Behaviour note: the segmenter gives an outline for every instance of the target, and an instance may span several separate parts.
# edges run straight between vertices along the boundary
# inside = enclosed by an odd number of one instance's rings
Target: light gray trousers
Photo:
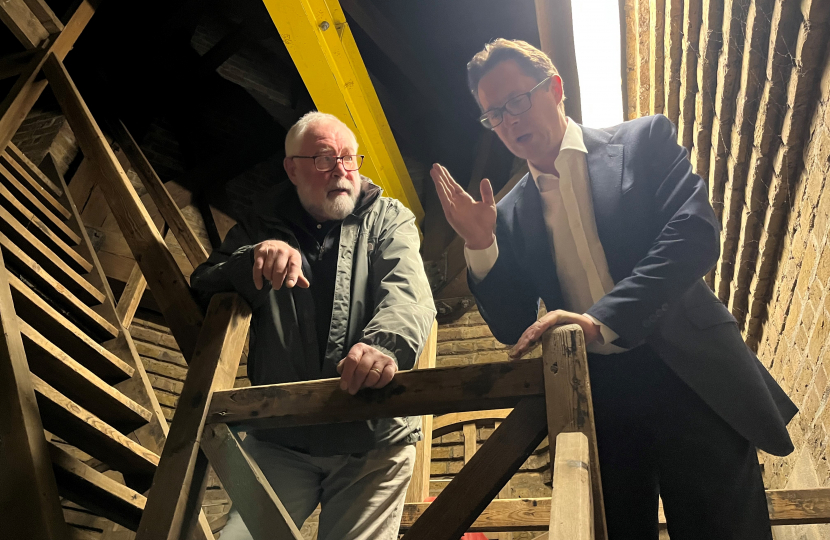
[[[248,436],[242,443],[243,448],[258,465],[296,525],[299,529],[320,503],[322,509],[319,518],[318,540],[393,540],[397,539],[407,487],[410,481],[415,457],[415,445],[381,447],[356,457],[349,455],[314,457]],[[232,509],[227,523],[220,536],[220,540],[253,540],[237,510]]]

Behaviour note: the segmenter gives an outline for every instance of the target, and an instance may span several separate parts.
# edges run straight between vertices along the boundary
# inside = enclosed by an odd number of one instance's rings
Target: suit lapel
[[[622,195],[631,188],[631,182],[623,182],[623,145],[608,144],[612,136],[604,131],[582,127],[584,144],[588,152],[586,158],[587,168],[591,189],[595,219],[600,240],[606,251],[607,257],[609,246],[614,246],[614,239],[618,232],[612,224],[617,220],[613,219],[620,207]]]

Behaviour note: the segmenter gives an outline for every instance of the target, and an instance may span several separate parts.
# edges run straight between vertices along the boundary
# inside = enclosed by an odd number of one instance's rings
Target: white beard
[[[321,216],[328,220],[343,220],[347,216],[353,212],[357,202],[358,194],[353,192],[346,196],[339,196],[334,199],[327,198],[320,204],[314,204],[307,200],[305,194],[302,189],[297,189],[297,193],[301,203],[307,212],[313,216]]]

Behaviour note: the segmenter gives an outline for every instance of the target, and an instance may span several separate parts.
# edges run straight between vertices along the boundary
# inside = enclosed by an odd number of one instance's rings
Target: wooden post
[[[556,463],[556,438],[559,433],[581,432],[586,435],[589,444],[590,462],[590,479],[593,493],[595,536],[597,540],[606,540],[607,536],[594,422],[592,399],[588,371],[587,355],[582,330],[578,325],[567,325],[547,331],[543,338],[543,354],[548,433],[551,465]]]
[[[404,500],[411,503],[424,502],[429,495],[429,490],[431,455],[432,444],[433,414],[421,416],[423,439],[416,444],[416,456],[411,480]],[[437,348],[437,321],[433,323],[429,336],[415,369],[431,369],[435,367]]]
[[[0,504],[6,517],[0,520],[0,538],[23,538],[34,540],[68,540],[68,531],[64,522],[56,484],[38,407],[21,336],[2,254],[0,254],[0,371],[0,473]]]
[[[137,540],[175,540],[188,537],[196,522],[207,481],[208,466],[207,459],[199,449],[208,405],[215,390],[232,387],[240,360],[250,320],[250,309],[238,295],[231,293],[215,294],[210,304],[191,365],[188,371],[179,403],[137,533]]]
[[[44,69],[54,94],[77,137],[85,156],[95,162],[101,170],[101,187],[123,234],[153,293],[186,359],[192,358],[198,333],[203,320],[202,312],[192,297],[187,283],[180,269],[135,191],[100,129],[96,123],[61,61],[51,54],[44,64]]]
[[[116,307],[117,314],[123,328],[129,328],[147,285],[146,279],[141,271],[140,267],[136,264],[133,268]]]
[[[556,436],[556,457],[553,463],[553,493],[551,501],[550,540],[594,540],[594,530],[591,485],[589,467],[589,446],[587,437],[582,433],[561,433]]]
[[[560,74],[563,81],[564,94],[566,98],[564,105],[567,115],[578,123],[582,123],[580,90],[578,71],[575,53],[571,0],[535,0],[537,24],[542,50],[550,57]]]
[[[201,446],[237,510],[254,540],[290,539],[303,540],[300,532],[259,467],[245,452],[237,439],[226,424],[213,424],[205,428]]]

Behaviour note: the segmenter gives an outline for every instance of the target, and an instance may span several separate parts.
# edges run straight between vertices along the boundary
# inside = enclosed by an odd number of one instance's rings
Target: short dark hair
[[[528,43],[521,40],[508,40],[501,37],[485,45],[484,49],[477,53],[467,65],[469,89],[478,103],[478,86],[482,78],[497,65],[503,61],[514,60],[527,75],[541,82],[544,78],[560,74],[547,54]]]

